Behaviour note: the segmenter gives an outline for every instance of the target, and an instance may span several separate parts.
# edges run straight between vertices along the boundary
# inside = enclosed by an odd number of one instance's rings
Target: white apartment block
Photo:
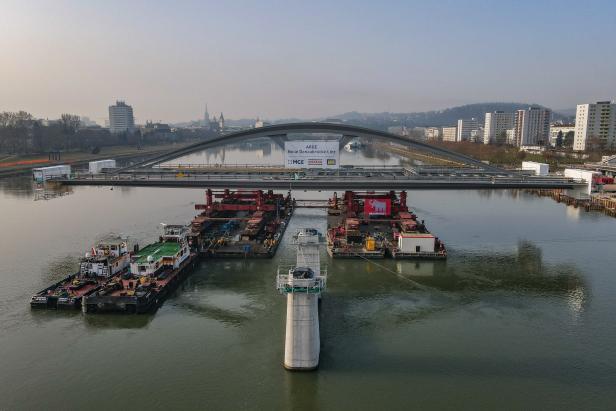
[[[438,127],[427,127],[425,130],[425,135],[427,140],[439,140],[441,136],[441,129]]]
[[[454,127],[443,127],[442,130],[442,140],[445,141],[449,141],[453,142],[457,141],[457,127],[453,126]]]
[[[471,135],[470,140],[471,141],[475,143],[482,143],[484,138],[484,131],[483,127],[480,126],[476,129],[471,131]]]
[[[515,138],[517,146],[543,146],[549,142],[549,137],[551,110],[537,107],[531,107],[524,110],[517,110],[515,117]]]
[[[554,147],[556,146],[558,135],[561,132],[563,140],[569,132],[575,132],[575,124],[550,124],[550,145]]]
[[[574,143],[573,149],[577,151],[583,151],[589,148],[589,144],[600,144],[603,148],[610,149],[616,148],[616,104],[608,101],[604,101],[593,104],[582,104],[577,106],[576,115]]]
[[[469,120],[462,119],[458,120],[457,127],[457,136],[456,141],[460,142],[462,141],[466,141],[470,140],[473,134],[473,131],[476,131],[478,128],[478,124],[476,119],[473,118]]]
[[[109,128],[111,133],[122,133],[134,131],[135,127],[132,107],[123,101],[117,101],[115,105],[109,106]]]
[[[506,130],[506,144],[509,145],[516,145],[516,130],[514,128]]]
[[[506,142],[506,132],[514,127],[514,120],[515,116],[514,113],[506,113],[502,111],[497,111],[485,114],[485,119],[483,141],[484,144],[493,144],[498,143],[502,144]]]

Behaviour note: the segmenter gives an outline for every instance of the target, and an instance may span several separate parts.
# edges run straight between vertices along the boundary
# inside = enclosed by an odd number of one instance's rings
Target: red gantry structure
[[[343,198],[338,198],[337,193],[328,201],[328,252],[332,257],[355,258],[383,258],[387,256],[394,258],[426,258],[439,259],[446,258],[446,252],[444,244],[436,237],[428,231],[423,221],[418,222],[415,214],[409,210],[407,203],[407,192],[401,191],[398,196],[394,191],[383,192],[361,191],[346,191]]]
[[[205,204],[195,204],[195,210],[201,210],[200,214],[193,219],[192,226],[191,242],[204,254],[211,257],[272,257],[278,246],[293,211],[294,203],[290,195],[277,194],[270,190],[266,192],[262,190],[216,190],[208,189],[205,196],[206,200]]]

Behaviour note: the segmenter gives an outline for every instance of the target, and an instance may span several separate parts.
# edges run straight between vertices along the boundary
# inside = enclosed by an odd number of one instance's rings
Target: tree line
[[[139,129],[133,133],[110,133],[108,129],[100,127],[82,127],[79,116],[72,114],[62,114],[58,120],[47,122],[33,117],[30,113],[23,111],[16,112],[0,112],[0,153],[15,154],[37,154],[55,151],[81,151],[98,150],[102,147],[122,145],[137,145],[187,140],[208,137],[207,133],[197,130],[182,129],[171,132],[160,133],[153,130],[143,132]]]

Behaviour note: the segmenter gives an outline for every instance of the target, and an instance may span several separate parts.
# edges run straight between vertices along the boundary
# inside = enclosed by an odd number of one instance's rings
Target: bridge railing
[[[219,169],[230,168],[228,169],[244,168],[248,169],[253,168],[261,168],[265,169],[272,168],[280,168],[290,171],[288,172],[299,171],[315,171],[319,169],[315,169],[285,168],[285,164],[262,164],[240,163],[164,163],[160,164],[152,165],[152,169],[176,169],[180,170],[185,169],[189,170],[194,169],[212,168]],[[377,170],[381,169],[388,170],[394,169],[403,171],[404,167],[397,165],[368,165],[356,166],[351,164],[347,165],[340,165],[339,170],[343,171],[345,170],[364,169]],[[328,169],[328,171],[336,171],[333,169]],[[458,167],[450,167],[454,169]]]
[[[187,170],[198,169],[210,168],[221,169],[229,168],[231,169],[244,168],[248,169],[257,168],[257,169],[262,168],[285,168],[284,164],[253,164],[231,163],[215,163],[211,164],[203,163],[177,163],[167,164],[163,163],[152,166],[153,169],[176,169],[180,170],[187,169]]]
[[[327,175],[323,176],[313,175],[303,175],[297,178],[292,175],[277,175],[267,176],[252,174],[217,175],[203,174],[175,174],[169,173],[131,174],[102,174],[76,173],[69,178],[85,181],[107,181],[111,183],[115,181],[131,182],[148,181],[206,181],[210,180],[217,181],[278,181],[288,183],[296,181],[313,181],[317,184],[322,181],[334,179],[343,183],[347,181],[357,181],[363,178],[367,181],[417,181],[451,183],[474,182],[503,183],[548,184],[565,183],[586,184],[583,180],[570,178],[554,177],[526,176],[522,175],[514,176],[487,176],[475,175],[471,176],[457,175],[444,175],[440,176],[428,175],[397,175],[389,174],[369,176],[363,176]],[[63,180],[62,178],[49,180]]]

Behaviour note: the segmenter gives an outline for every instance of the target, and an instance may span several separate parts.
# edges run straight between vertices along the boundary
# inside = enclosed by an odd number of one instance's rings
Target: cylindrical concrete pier
[[[326,271],[322,272],[320,265],[320,257],[319,248],[321,241],[321,237],[317,229],[300,229],[294,239],[297,246],[296,266],[281,273],[279,268],[277,279],[277,289],[287,296],[287,308],[284,367],[290,370],[312,370],[318,367],[320,350],[319,315],[319,300],[326,283]]]
[[[318,295],[309,293],[287,293],[287,311],[284,368],[291,370],[313,370],[318,367],[320,351],[319,319],[318,314]]]

